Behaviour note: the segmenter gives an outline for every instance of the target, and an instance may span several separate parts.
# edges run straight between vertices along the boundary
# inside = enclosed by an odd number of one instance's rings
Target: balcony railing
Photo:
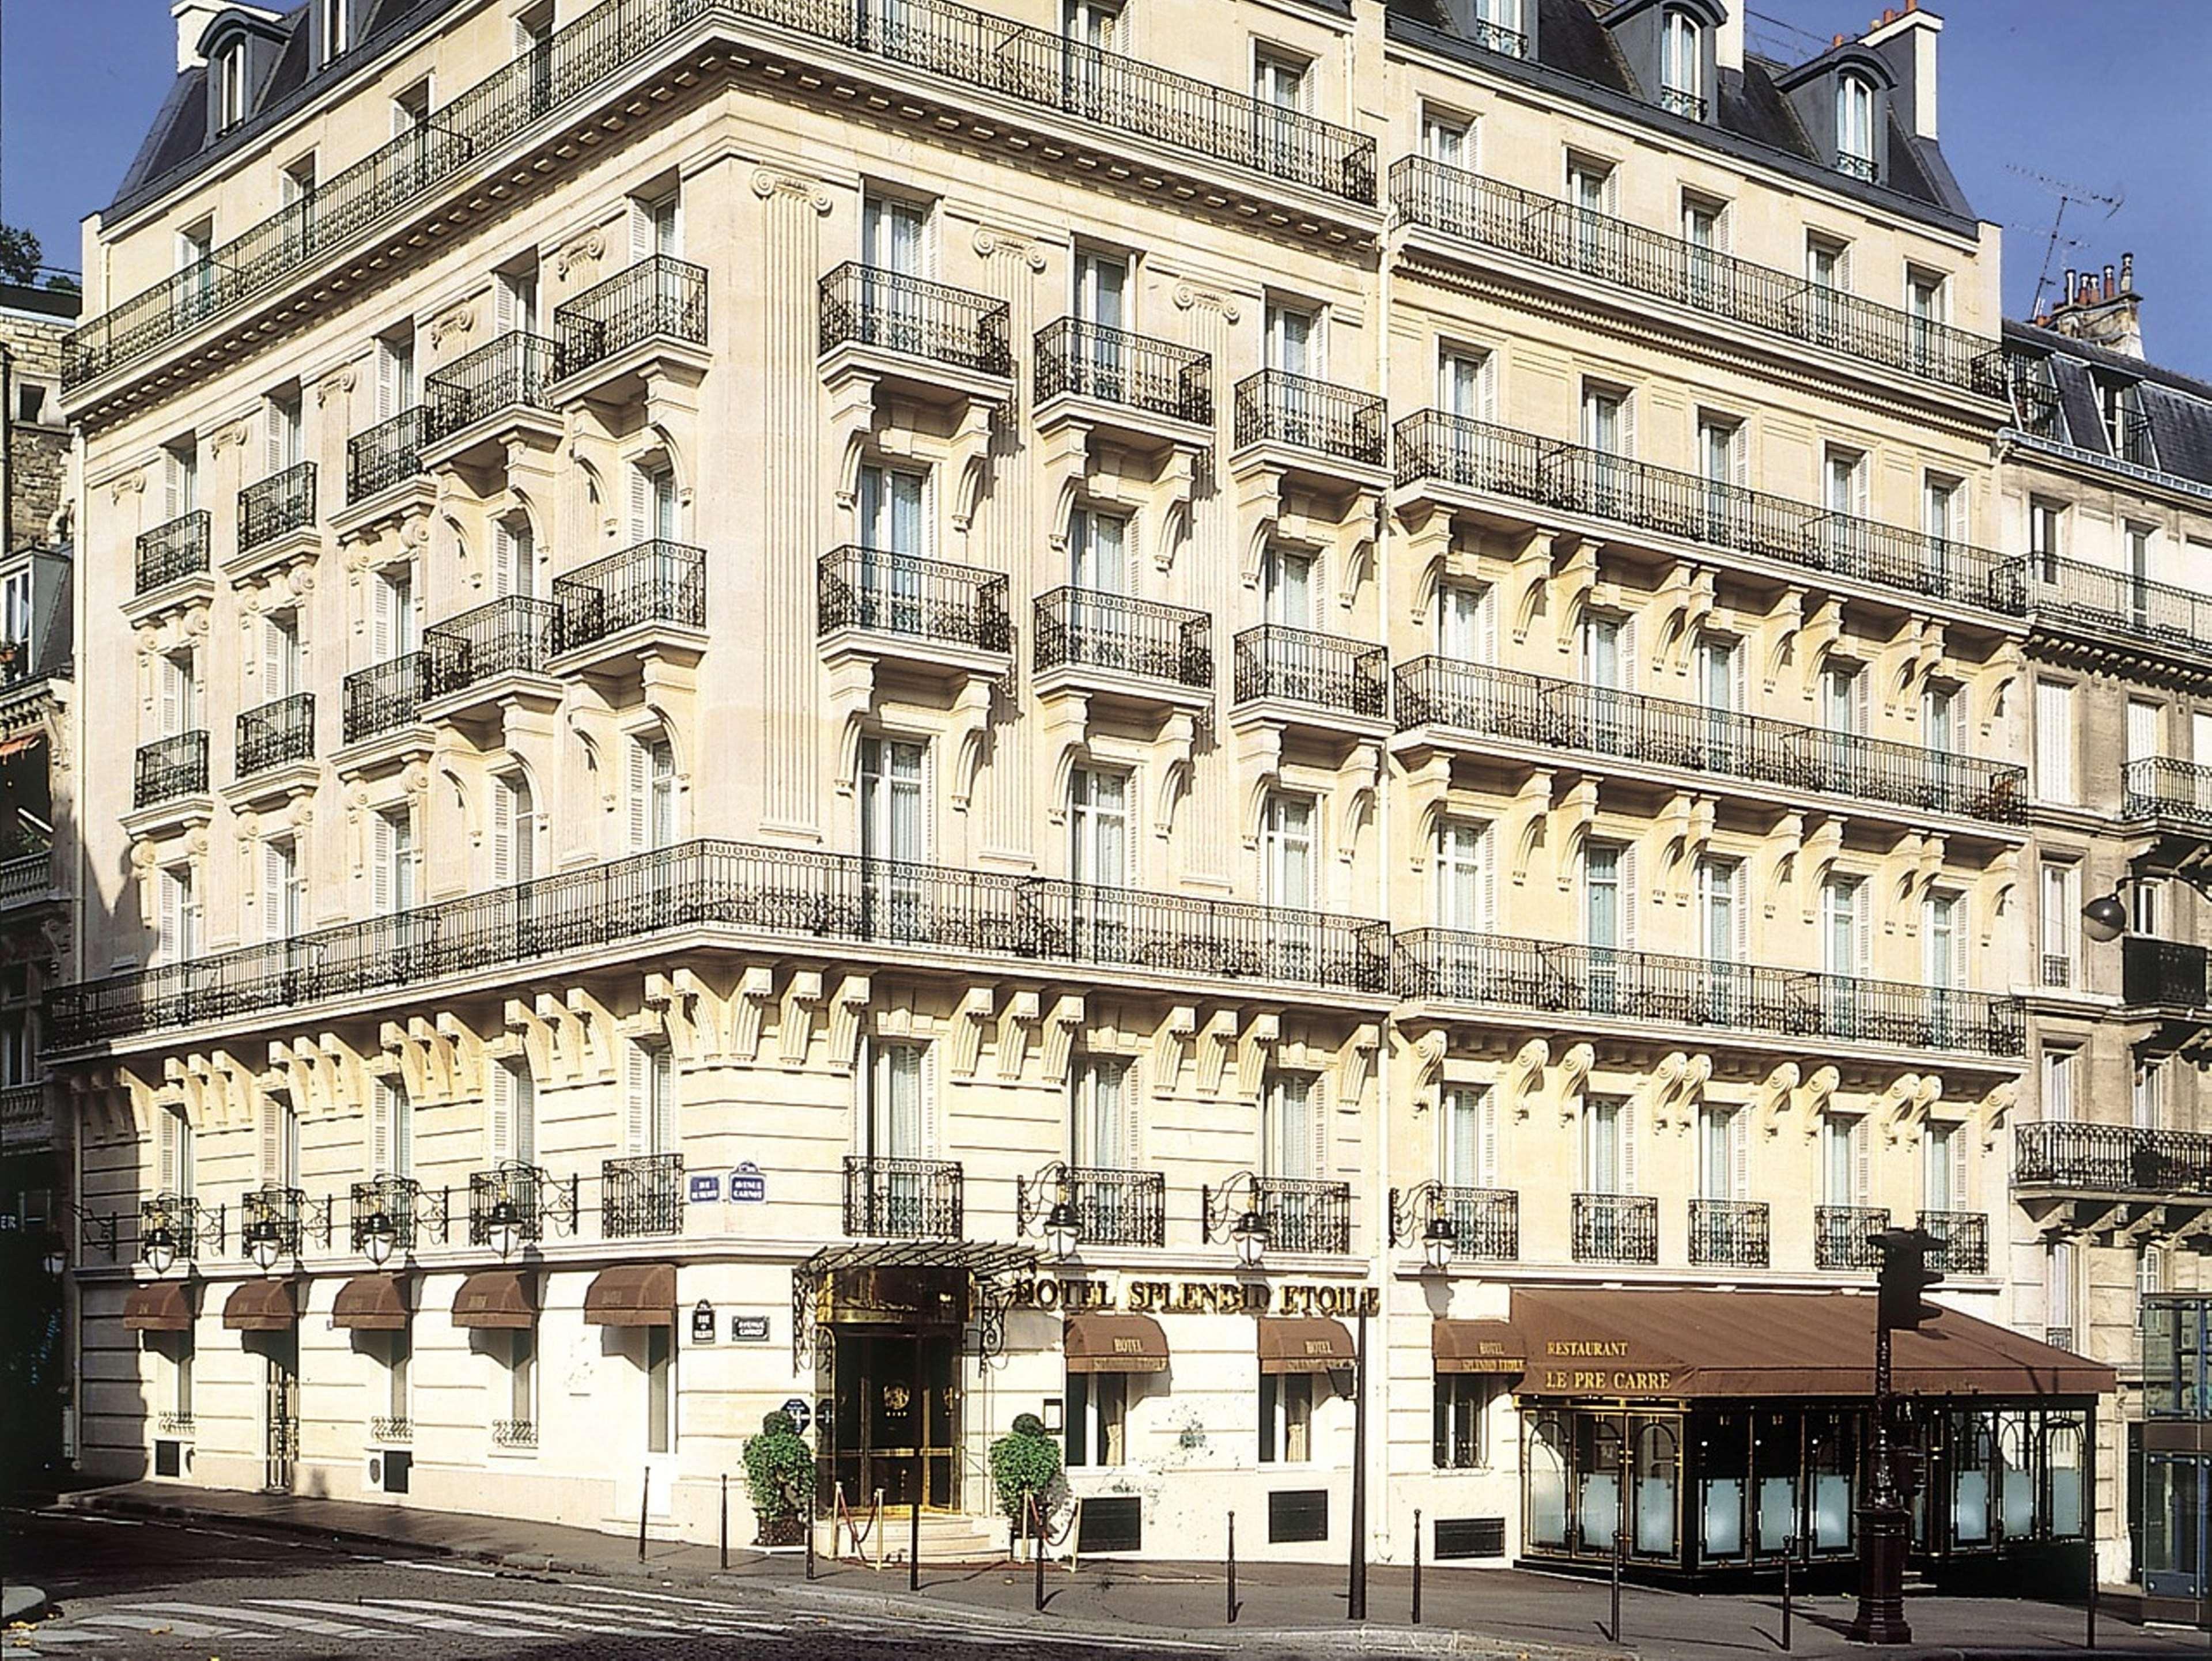
[[[0,1145],[15,1150],[41,1144],[50,1136],[52,1126],[46,1107],[46,1087],[40,1081],[0,1086]]]
[[[314,695],[302,691],[240,712],[236,718],[236,770],[239,779],[247,778],[282,765],[315,758]]]
[[[1234,441],[1238,449],[1258,443],[1277,443],[1318,452],[1342,460],[1370,466],[1384,466],[1387,454],[1387,408],[1382,397],[1285,371],[1270,369],[1247,377],[1236,386]]]
[[[2013,1184],[2015,1189],[2048,1188],[2145,1197],[2212,1196],[2212,1133],[2172,1131],[2106,1124],[2047,1120],[2018,1126],[2014,1131]]]
[[[478,1247],[492,1245],[495,1228],[511,1229],[518,1243],[533,1242],[542,1238],[545,1213],[543,1199],[553,1192],[554,1180],[545,1169],[526,1162],[507,1161],[490,1168],[470,1173],[469,1244]]]
[[[139,747],[137,752],[133,796],[134,808],[142,809],[184,797],[204,794],[209,790],[208,736],[204,730],[192,730],[155,740]]]
[[[1689,1259],[1692,1264],[1765,1269],[1771,1262],[1770,1215],[1766,1203],[1692,1198],[1689,1210]]]
[[[239,491],[239,550],[241,555],[264,546],[288,534],[313,526],[317,510],[317,467],[313,461],[303,461]]]
[[[2075,1329],[2070,1325],[2058,1326],[2045,1326],[2043,1343],[2052,1348],[2069,1352],[2075,1351]]]
[[[1659,1259],[1659,1207],[1656,1197],[1629,1194],[1575,1192],[1571,1196],[1571,1249],[1573,1261],[1644,1264],[1656,1264]]]
[[[140,534],[136,542],[135,592],[143,595],[189,575],[207,572],[210,567],[210,514],[204,510],[195,510]]]
[[[560,332],[560,373],[571,375],[631,347],[658,336],[704,347],[708,340],[708,277],[704,268],[666,255],[647,257],[557,307],[552,318]]]
[[[2018,766],[1443,658],[1425,656],[1398,668],[1395,674],[1395,715],[1400,730],[1429,724],[1555,749],[1585,751],[1821,794],[1832,794],[2008,824],[2025,822],[2027,770]]]
[[[1033,964],[1066,963],[1210,979],[1304,984],[1379,997],[1389,980],[1388,924],[1345,915],[964,868],[950,868],[720,840],[696,840],[295,937],[55,989],[48,997],[54,1044],[66,1046],[422,984],[447,976],[643,938],[668,930],[720,928],[809,943],[893,944]]]
[[[1034,667],[1039,673],[1067,664],[1099,668],[1194,688],[1211,688],[1214,677],[1210,615],[1115,593],[1063,586],[1040,596],[1034,603]]]
[[[1709,102],[1704,95],[1683,88],[1667,87],[1661,89],[1659,103],[1662,109],[1691,120],[1702,121],[1705,118]]]
[[[662,1154],[602,1161],[601,1232],[608,1239],[682,1234],[685,1201],[684,1162],[681,1154]]]
[[[2073,960],[2069,955],[2045,952],[2040,955],[2040,969],[2041,985],[2046,989],[2068,989],[2073,985]]]
[[[823,277],[820,282],[819,349],[825,354],[847,343],[881,349],[994,376],[1011,376],[1012,370],[1008,305],[1006,301],[902,273],[848,262]]]
[[[2162,821],[2212,831],[2212,767],[2166,757],[2146,757],[2126,761],[2123,767],[2123,817],[2133,821]]]
[[[1988,1219],[1983,1213],[1942,1209],[1919,1211],[1916,1226],[1936,1239],[1940,1245],[1928,1255],[1929,1267],[1941,1273],[1980,1275],[1989,1272]]]
[[[1771,268],[1424,157],[1407,156],[1391,166],[1390,196],[1401,214],[1423,227],[1682,305],[1716,318],[1747,324],[1990,397],[2006,395],[2000,343],[1810,281],[1802,273]]]
[[[560,651],[561,611],[556,603],[511,594],[429,627],[423,634],[423,696],[431,700],[456,694],[504,676],[544,673],[546,663]]]
[[[1012,649],[1007,578],[1002,573],[917,556],[848,545],[822,556],[817,571],[817,627],[822,635],[848,627],[1004,654]]]
[[[2024,611],[2019,561],[1978,547],[1508,427],[1429,409],[1402,418],[1394,427],[1396,482],[1402,488],[1428,480],[1625,524],[1697,543],[1875,583],[1899,591],[2010,614]]]
[[[351,744],[416,724],[425,693],[428,660],[425,652],[416,651],[348,675],[343,682],[343,741]]]
[[[1819,1205],[1814,1208],[1816,1268],[1823,1270],[1879,1270],[1883,1257],[1872,1237],[1890,1227],[1890,1213],[1887,1208],[1850,1205]]]
[[[392,1250],[403,1253],[415,1249],[423,1195],[419,1183],[412,1178],[387,1176],[351,1184],[349,1212],[351,1249],[356,1253],[364,1252],[371,1233],[370,1223],[380,1215],[391,1224]]]
[[[1516,1262],[1519,1255],[1519,1209],[1517,1191],[1446,1185],[1439,1189],[1440,1207],[1454,1228],[1453,1257],[1474,1260]]]
[[[50,848],[0,862],[0,907],[16,906],[45,898],[53,891],[53,857]]]
[[[368,1438],[371,1442],[382,1445],[404,1444],[412,1442],[412,1422],[406,1417],[388,1415],[372,1415],[368,1424]]]
[[[1342,1254],[1351,1250],[1352,1189],[1346,1182],[1263,1175],[1254,1178],[1254,1208],[1267,1228],[1267,1250],[1278,1252]]]
[[[513,1450],[534,1450],[538,1446],[538,1428],[534,1421],[526,1420],[497,1419],[491,1422],[491,1435],[495,1446]]]
[[[1605,1016],[1656,1027],[1717,1028],[1924,1050],[2009,1057],[2024,1053],[2023,1006],[2011,996],[1829,974],[1816,971],[1663,955],[1567,943],[1439,930],[1401,932],[1395,938],[1397,991],[1405,997]]]
[[[844,1157],[843,1225],[848,1236],[957,1240],[964,1234],[963,1167],[957,1161],[848,1155]]]
[[[348,439],[347,488],[349,503],[357,502],[422,473],[420,452],[430,440],[430,411],[428,405],[419,404]]]
[[[1371,718],[1388,716],[1388,650],[1371,643],[1277,625],[1264,625],[1241,632],[1235,639],[1234,700],[1239,704],[1273,699],[1310,704]]]
[[[252,1260],[257,1246],[271,1242],[279,1259],[290,1260],[300,1256],[307,1197],[302,1190],[273,1185],[246,1191],[240,1199],[238,1242],[240,1256]]]
[[[1088,1244],[1156,1247],[1164,1245],[1166,1209],[1165,1179],[1163,1173],[1090,1167],[1070,1167],[1066,1172],[1068,1201],[1078,1219],[1079,1241]]]
[[[656,623],[703,629],[706,623],[705,550],[671,541],[654,538],[589,564],[554,579],[552,594],[560,615],[560,650],[572,651],[633,627]]]
[[[428,375],[423,384],[428,411],[428,441],[434,444],[511,409],[548,409],[544,389],[559,376],[559,350],[555,341],[518,329],[504,334]]]
[[[1066,393],[1210,427],[1214,419],[1209,354],[1073,317],[1062,317],[1039,331],[1035,339],[1035,396],[1039,403]]]
[[[2198,1010],[2212,1007],[2212,951],[2197,944],[2130,935],[2122,941],[2123,1003],[2134,1009],[2164,1008]]]
[[[2212,655],[2212,595],[2135,577],[2130,573],[2032,554],[2013,562],[2024,588],[2026,604],[2037,619],[2102,627],[2198,657]]]

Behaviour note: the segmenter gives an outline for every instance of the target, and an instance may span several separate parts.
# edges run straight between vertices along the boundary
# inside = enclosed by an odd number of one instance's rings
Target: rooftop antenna
[[[2125,203],[2124,185],[2117,185],[2112,192],[2102,192],[2008,162],[2006,170],[2057,197],[2058,203],[2049,233],[2042,266],[2029,310],[2031,318],[2042,316],[2042,296],[2051,284],[2052,264],[2059,246],[2078,247],[2078,240],[2062,237],[2063,221],[2069,206],[2077,202],[2105,207],[2106,221],[2116,215]]]

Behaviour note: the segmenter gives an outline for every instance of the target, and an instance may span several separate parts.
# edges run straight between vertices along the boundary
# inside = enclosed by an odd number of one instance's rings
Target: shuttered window
[[[2035,788],[2039,799],[2057,804],[2073,804],[2078,800],[2075,758],[2078,739],[2075,722],[2075,688],[2069,683],[2039,679],[2035,687]]]

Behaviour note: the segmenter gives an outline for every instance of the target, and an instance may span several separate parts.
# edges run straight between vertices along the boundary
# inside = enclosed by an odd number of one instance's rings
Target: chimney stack
[[[1907,0],[1902,10],[1886,10],[1872,25],[1863,43],[1880,55],[1898,79],[1893,105],[1916,136],[1930,141],[1937,139],[1937,39],[1944,25],[1940,16],[1920,9],[1917,0]]]
[[[173,0],[170,9],[177,30],[176,59],[179,73],[198,66],[205,62],[198,51],[198,41],[216,16],[228,9],[222,0]]]
[[[1741,73],[1744,63],[1746,35],[1744,14],[1748,0],[1727,0],[1725,14],[1715,36],[1716,64],[1717,70],[1733,70]]]
[[[2069,337],[2137,358],[2144,356],[2141,324],[2141,297],[2135,289],[2133,253],[2124,252],[2118,266],[2106,263],[2100,272],[2065,270],[2063,302],[2048,314],[2047,326]]]

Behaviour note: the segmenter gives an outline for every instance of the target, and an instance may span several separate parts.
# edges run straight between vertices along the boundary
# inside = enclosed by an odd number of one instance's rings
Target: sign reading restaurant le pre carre
[[[1626,1340],[1550,1338],[1544,1344],[1544,1361],[1548,1364],[1543,1371],[1545,1393],[1626,1396],[1668,1393],[1674,1377],[1668,1370],[1604,1364],[1626,1361],[1630,1347]]]
[[[1119,1283],[1104,1278],[1041,1276],[1017,1282],[1012,1288],[1012,1306],[1042,1311],[1078,1312],[1118,1309],[1146,1314],[1209,1313],[1352,1318],[1380,1315],[1380,1289],[1371,1286],[1322,1283],[1125,1279]]]

